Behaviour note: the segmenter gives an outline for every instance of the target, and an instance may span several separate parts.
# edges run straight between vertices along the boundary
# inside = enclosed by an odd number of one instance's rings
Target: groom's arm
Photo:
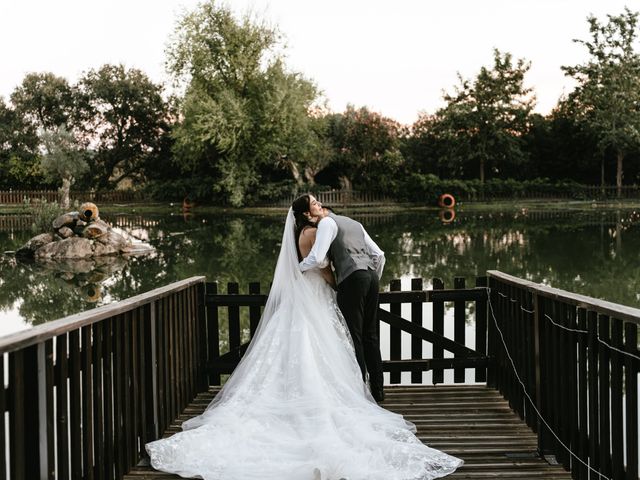
[[[381,279],[386,259],[383,251],[379,247],[371,238],[366,231],[362,225],[362,230],[364,234],[365,243],[373,260],[377,275]]]
[[[329,217],[324,217],[318,224],[315,241],[311,250],[307,256],[299,264],[300,270],[303,272],[313,268],[321,268],[326,266],[326,259],[327,253],[331,244],[337,235],[338,231],[337,225],[333,219]]]

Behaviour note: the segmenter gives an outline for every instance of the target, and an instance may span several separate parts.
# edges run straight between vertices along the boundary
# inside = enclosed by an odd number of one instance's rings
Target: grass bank
[[[520,199],[486,202],[459,202],[454,209],[459,212],[498,211],[510,211],[526,209],[535,210],[550,210],[567,209],[572,210],[632,208],[640,208],[640,200],[602,201],[558,200],[529,200]],[[147,204],[133,203],[131,204],[112,204],[98,205],[100,211],[106,214],[173,214],[180,215],[184,213],[179,203],[151,203]],[[333,205],[338,212],[371,212],[390,213],[412,211],[439,211],[440,207],[409,203],[395,203],[383,205],[361,205],[349,206]],[[256,215],[279,215],[287,211],[287,207],[246,207],[238,208],[209,205],[198,205],[190,211],[194,214],[222,214],[226,213]],[[29,214],[29,208],[22,205],[0,205],[0,215],[12,215]]]

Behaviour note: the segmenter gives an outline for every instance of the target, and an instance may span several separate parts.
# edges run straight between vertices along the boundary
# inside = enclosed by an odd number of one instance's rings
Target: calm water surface
[[[437,212],[429,211],[383,214],[372,211],[349,214],[361,221],[386,254],[387,260],[383,281],[386,286],[392,278],[401,278],[405,289],[409,288],[411,277],[424,277],[426,289],[434,277],[442,278],[446,285],[452,285],[454,275],[466,277],[468,285],[473,285],[474,277],[494,268],[536,282],[640,308],[640,221],[634,210],[586,210],[475,212],[458,211],[453,223],[443,223]],[[264,291],[268,287],[278,254],[285,213],[272,215],[227,214],[197,215],[186,218],[181,215],[111,215],[104,218],[154,245],[158,251],[153,255],[124,261],[113,258],[101,263],[83,262],[45,267],[17,262],[11,255],[0,256],[0,334],[4,334],[129,297],[195,275],[203,275],[224,285],[228,282],[239,282],[245,292],[249,282],[260,281]],[[15,250],[33,235],[27,230],[0,230],[0,252]]]

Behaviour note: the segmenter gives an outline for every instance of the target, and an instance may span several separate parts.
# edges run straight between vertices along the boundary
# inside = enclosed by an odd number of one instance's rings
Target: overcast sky
[[[578,63],[585,59],[584,48],[572,42],[573,38],[589,39],[586,17],[591,13],[604,20],[606,14],[620,14],[625,5],[640,11],[640,0],[480,0],[321,0],[232,0],[227,2],[236,11],[243,12],[250,8],[280,28],[287,40],[288,66],[316,82],[334,111],[342,111],[347,103],[370,108],[404,123],[413,123],[420,111],[432,112],[442,105],[442,89],[451,91],[458,71],[465,77],[473,77],[483,65],[490,65],[494,46],[531,61],[532,65],[526,81],[536,92],[539,112],[548,113],[563,92],[571,91],[572,83],[561,73],[560,66]],[[192,0],[0,0],[0,96],[7,98],[28,72],[50,71],[73,82],[85,71],[109,63],[120,63],[143,70],[156,82],[170,83],[164,68],[164,50],[180,11],[192,8],[199,2]]]

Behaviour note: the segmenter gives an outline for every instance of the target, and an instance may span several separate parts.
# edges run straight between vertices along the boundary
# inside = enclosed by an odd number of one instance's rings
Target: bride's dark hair
[[[310,211],[310,200],[311,194],[307,193],[300,196],[294,200],[291,206],[295,220],[295,242],[299,260],[303,260],[298,245],[299,237],[303,229],[308,226],[316,228],[316,225],[310,222],[309,219],[303,214]]]

